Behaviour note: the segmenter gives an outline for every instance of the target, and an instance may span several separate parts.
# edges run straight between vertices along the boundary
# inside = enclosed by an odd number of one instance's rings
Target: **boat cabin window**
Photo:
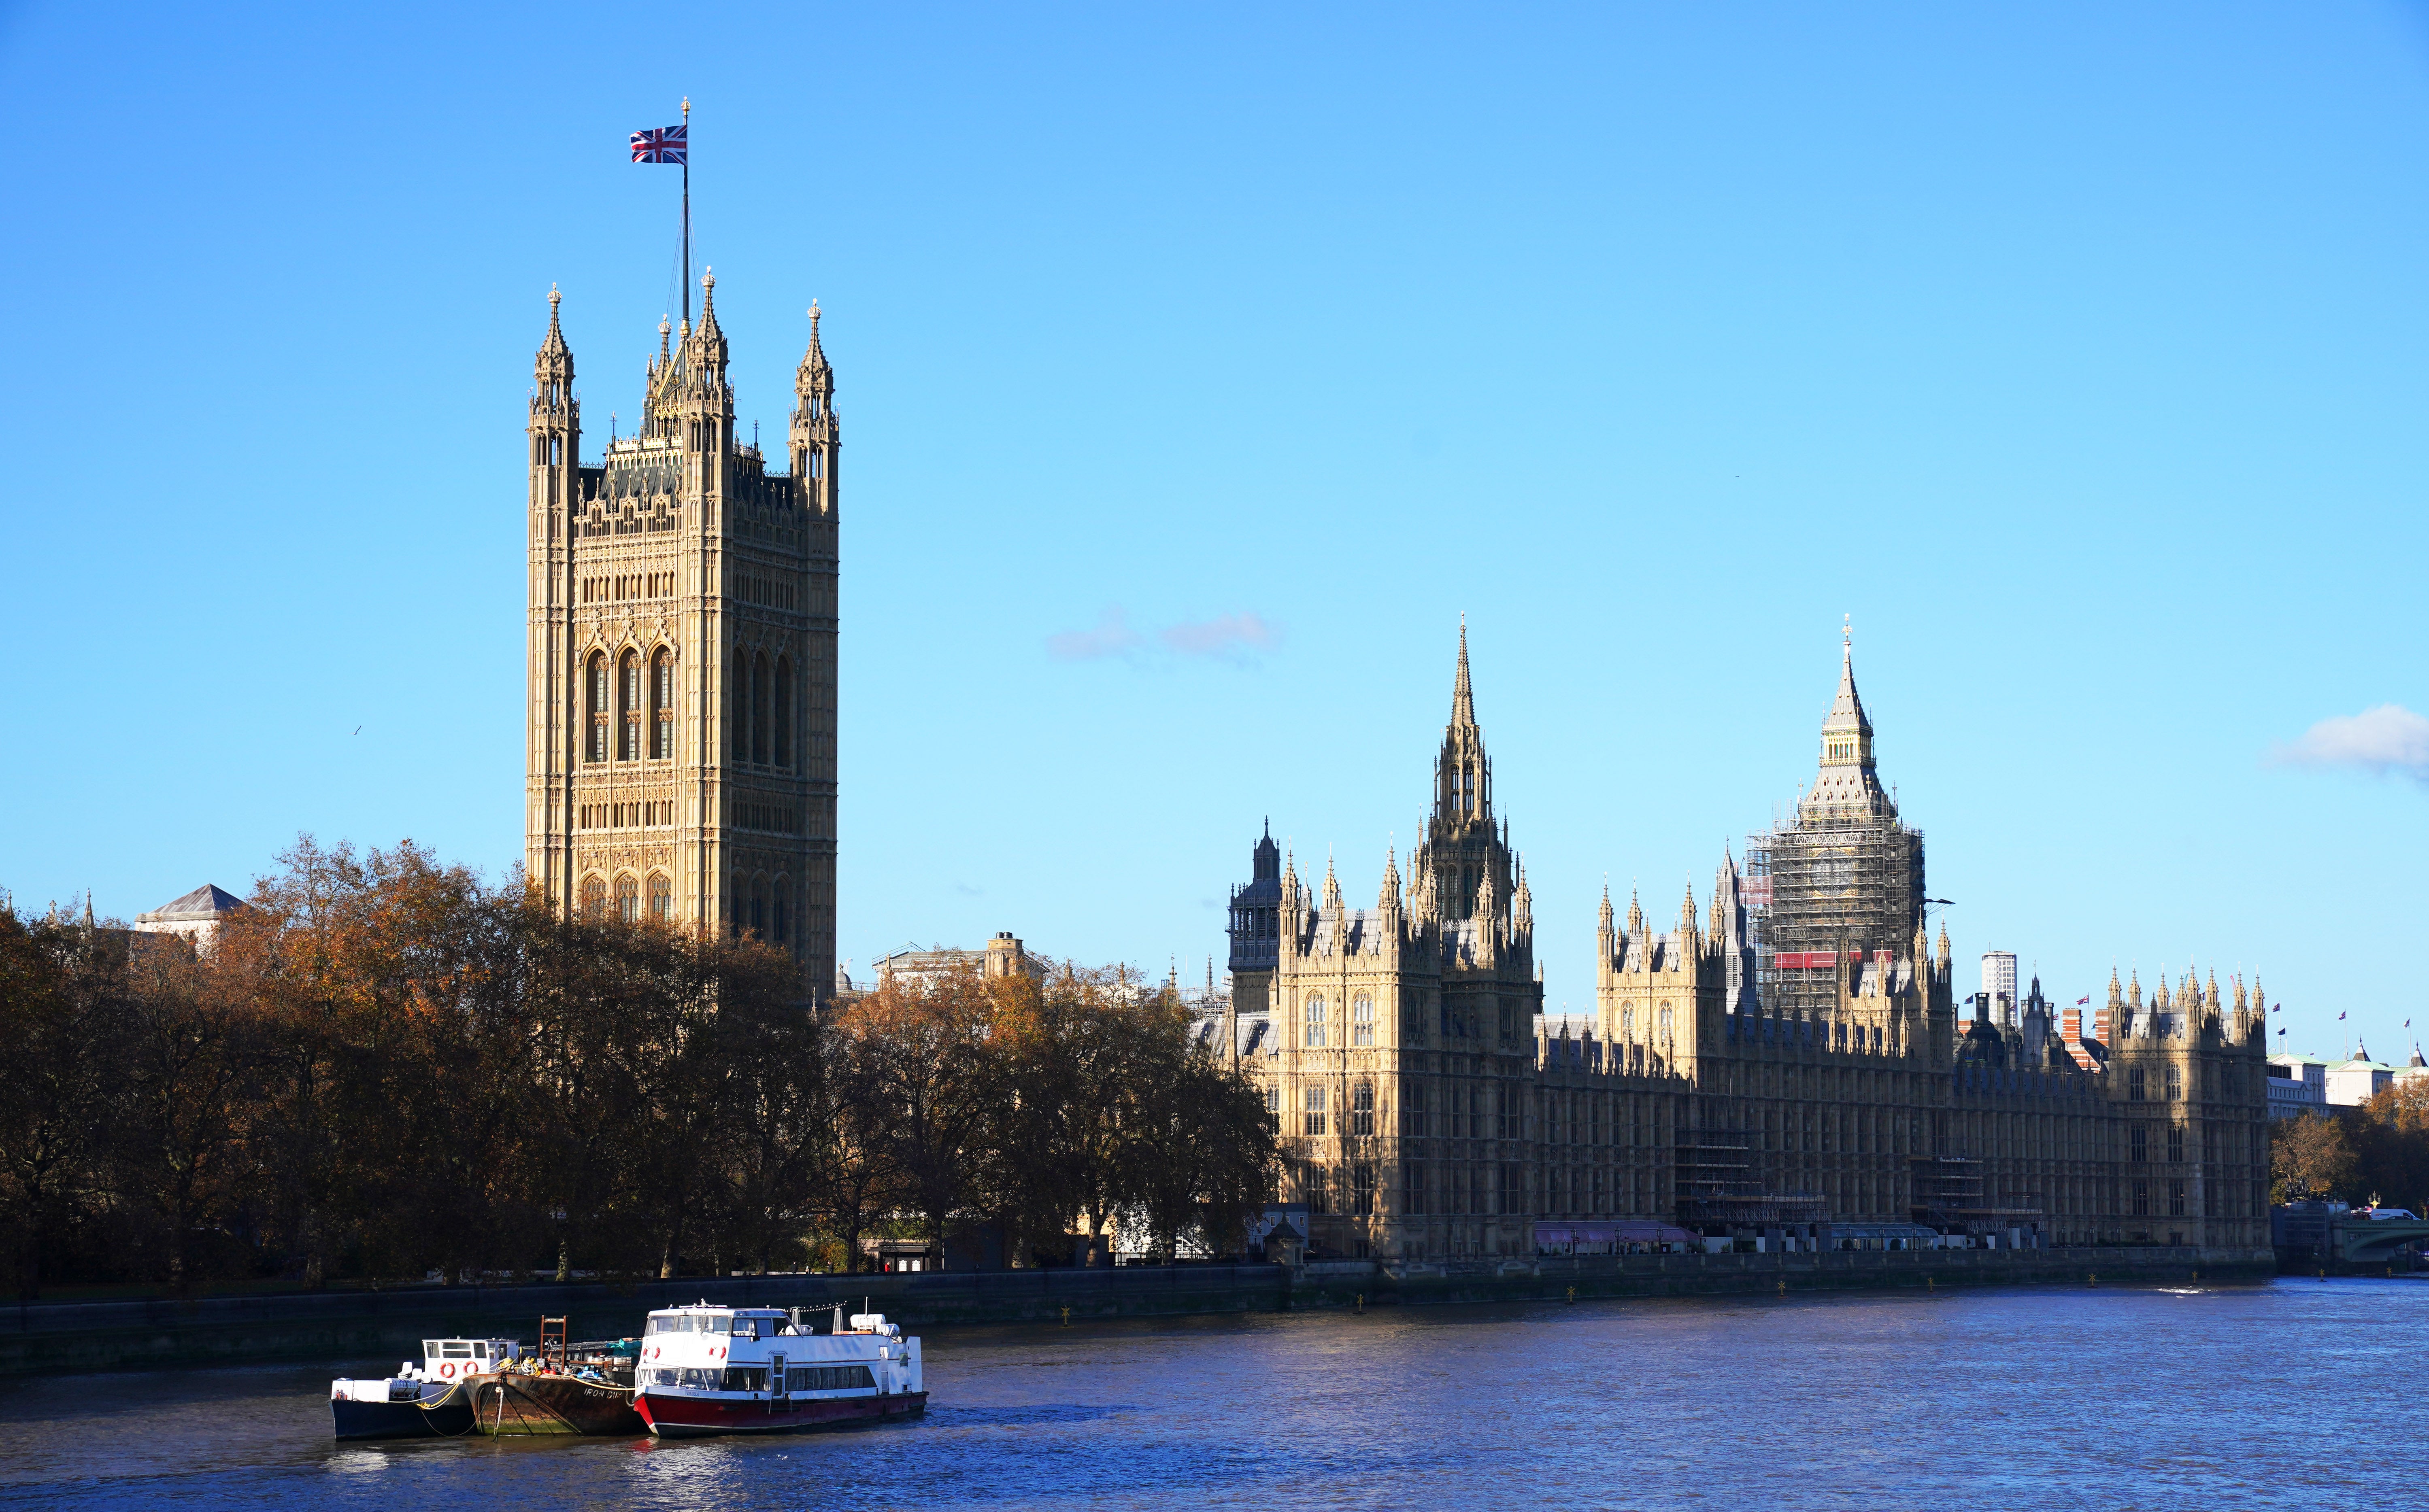
[[[453,1340],[441,1342],[440,1356],[445,1358],[470,1358],[472,1353],[472,1346],[469,1341]]]
[[[729,1315],[711,1317],[703,1321],[707,1331],[718,1334],[726,1334],[733,1331],[735,1321]]]

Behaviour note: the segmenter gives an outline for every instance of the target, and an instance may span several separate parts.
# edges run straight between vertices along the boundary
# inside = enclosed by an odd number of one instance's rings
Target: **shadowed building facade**
[[[1808,934],[1767,944],[1756,927],[1745,879],[1725,853],[1704,910],[1689,892],[1667,928],[1601,899],[1592,1017],[1546,1026],[1533,954],[1530,891],[1495,818],[1462,633],[1450,723],[1436,767],[1434,805],[1405,891],[1390,855],[1375,908],[1348,910],[1331,865],[1313,896],[1284,862],[1272,966],[1256,968],[1253,911],[1234,907],[1234,1046],[1280,1118],[1289,1160],[1286,1198],[1306,1201],[1317,1253],[1418,1260],[1683,1240],[1786,1248],[1904,1247],[1951,1234],[2005,1245],[2147,1241],[2251,1254],[2268,1246],[2264,1002],[2257,989],[2187,977],[2173,991],[2111,984],[2104,1035],[2062,1031],[2036,979],[2017,1012],[1959,1017],[1946,937],[1925,933],[1921,836],[1904,828],[1875,777],[1871,725],[1855,689],[1850,650],[1823,733],[1822,769],[1797,817],[1821,862],[1773,878],[1772,911],[1816,923]],[[1793,946],[1798,959],[1784,970],[1761,955]]]
[[[784,945],[801,961],[806,993],[823,999],[834,979],[834,925],[839,435],[815,305],[790,419],[787,467],[769,467],[755,442],[738,437],[712,275],[703,277],[700,322],[671,333],[662,320],[636,433],[612,438],[595,467],[581,463],[580,406],[554,289],[529,410],[527,876],[556,906],[724,928]]]

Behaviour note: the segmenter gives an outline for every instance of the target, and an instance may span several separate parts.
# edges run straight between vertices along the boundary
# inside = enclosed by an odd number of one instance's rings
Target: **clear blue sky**
[[[1637,882],[1659,917],[1809,778],[1849,614],[1862,686],[1971,987],[1975,954],[2013,948],[2066,1000],[2104,988],[2110,966],[2260,970],[2300,1049],[2342,1053],[2341,1011],[2389,1058],[2419,1017],[2429,777],[2421,495],[2429,319],[2429,25],[2415,6],[1329,8],[584,8],[9,6],[0,16],[0,81],[20,127],[6,165],[8,683],[0,879],[25,906],[82,892],[126,916],[208,879],[240,891],[299,830],[377,845],[408,836],[500,876],[520,854],[524,392],[555,282],[592,436],[637,409],[641,366],[673,296],[675,171],[629,164],[624,138],[694,100],[698,255],[715,267],[743,419],[781,426],[812,296],[822,302],[846,431],[841,933],[849,957],[1014,929],[1047,953],[1203,969],[1262,819],[1363,899],[1421,815],[1464,611],[1500,802],[1533,877],[1549,1004],[1589,1004],[1596,889]]]

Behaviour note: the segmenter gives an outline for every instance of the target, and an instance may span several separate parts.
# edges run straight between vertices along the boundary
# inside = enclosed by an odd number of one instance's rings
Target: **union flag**
[[[632,161],[683,165],[687,164],[687,123],[670,127],[638,131],[631,134]]]

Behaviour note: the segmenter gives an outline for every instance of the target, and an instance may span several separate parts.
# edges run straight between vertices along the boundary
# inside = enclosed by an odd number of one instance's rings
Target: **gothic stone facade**
[[[1613,1242],[1677,1233],[1819,1247],[1921,1227],[2032,1243],[2152,1242],[2250,1254],[2267,1245],[2263,997],[2189,976],[2173,993],[2109,986],[2113,1042],[2063,1040],[2038,983],[2007,1021],[1958,1018],[1946,938],[1925,937],[1919,864],[1911,899],[1881,914],[1913,923],[1904,938],[1842,938],[1828,961],[1798,965],[1797,992],[1769,1004],[1752,987],[1758,942],[1735,866],[1725,856],[1705,912],[1688,895],[1668,929],[1601,901],[1593,1019],[1551,1032],[1542,1022],[1528,887],[1495,820],[1462,634],[1450,723],[1436,769],[1434,807],[1405,893],[1390,855],[1375,909],[1347,910],[1332,867],[1312,899],[1290,865],[1267,887],[1269,838],[1233,908],[1233,1044],[1280,1117],[1290,1158],[1288,1196],[1310,1204],[1314,1243],[1325,1252],[1416,1260],[1536,1252],[1539,1225]],[[1824,739],[1822,794],[1877,786],[1850,657]]]
[[[555,904],[753,933],[795,952],[809,994],[824,996],[834,978],[838,458],[833,372],[818,342],[817,307],[796,386],[787,469],[768,467],[756,444],[738,438],[712,276],[703,277],[701,317],[672,342],[662,320],[659,353],[647,365],[641,426],[610,441],[598,467],[581,465],[580,406],[554,290],[530,406],[527,875]]]

